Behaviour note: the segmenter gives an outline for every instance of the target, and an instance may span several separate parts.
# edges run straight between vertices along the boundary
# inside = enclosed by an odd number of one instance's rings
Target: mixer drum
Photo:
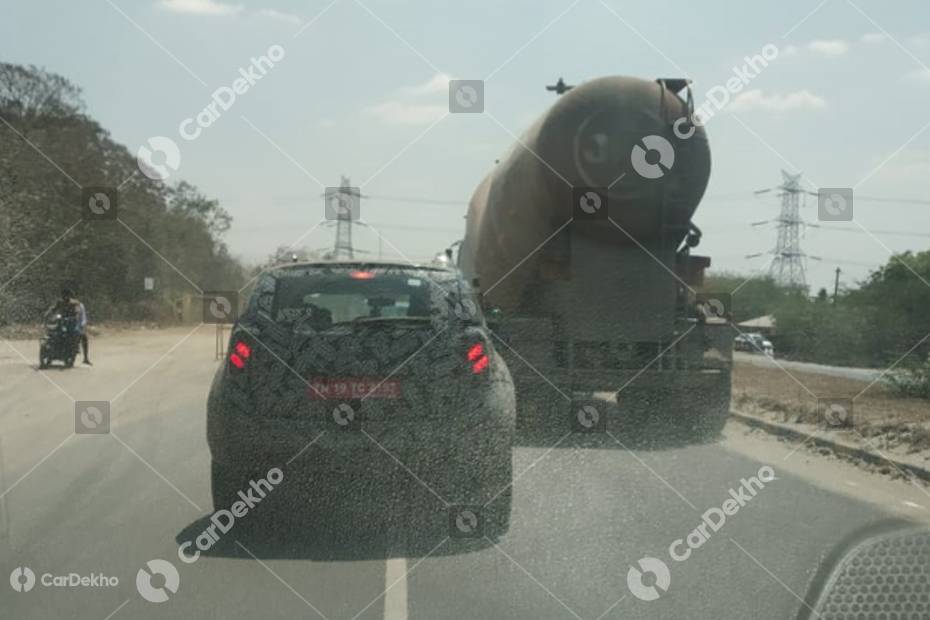
[[[608,245],[644,245],[674,248],[686,234],[692,217],[705,190],[710,174],[710,153],[704,128],[675,122],[689,116],[689,105],[662,82],[615,76],[597,79],[575,87],[562,97],[524,135],[511,152],[478,186],[470,203],[466,232],[458,262],[467,275],[479,278],[483,290],[494,305],[515,309],[527,291],[540,277],[540,267],[565,234],[579,234]],[[577,188],[595,187],[606,193],[608,219],[572,221],[576,208]],[[571,269],[617,269],[617,265],[575,265]]]

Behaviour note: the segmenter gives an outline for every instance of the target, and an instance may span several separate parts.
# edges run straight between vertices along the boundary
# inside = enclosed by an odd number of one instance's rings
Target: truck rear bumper
[[[562,394],[542,379],[517,382],[518,428],[522,430],[545,428],[552,430],[562,429],[566,432],[571,429],[578,403],[594,398],[608,402],[608,431],[620,431],[633,427],[639,428],[672,426],[700,430],[701,426],[719,430],[729,413],[731,390],[731,379],[729,370],[711,369],[695,371],[671,371],[615,372],[611,373],[588,371],[562,374],[561,382],[557,376],[548,377],[560,390]]]

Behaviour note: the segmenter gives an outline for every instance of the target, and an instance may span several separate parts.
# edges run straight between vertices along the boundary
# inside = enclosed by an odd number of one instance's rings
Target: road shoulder
[[[721,447],[737,454],[770,464],[777,470],[800,477],[823,489],[874,504],[897,516],[930,524],[930,491],[927,484],[913,478],[906,479],[900,475],[892,476],[874,467],[857,466],[854,462],[840,457],[835,452],[814,443],[784,435],[777,435],[733,419],[728,424],[724,431]]]

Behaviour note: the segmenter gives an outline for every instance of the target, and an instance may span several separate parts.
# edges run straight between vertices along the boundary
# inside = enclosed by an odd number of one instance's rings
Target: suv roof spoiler
[[[357,260],[353,261],[337,260],[316,260],[281,264],[273,267],[271,271],[276,271],[314,267],[328,267],[360,269],[365,267],[372,268],[403,268],[419,270],[442,271],[454,271],[452,266],[441,264],[430,264],[412,263],[400,261],[370,260]]]

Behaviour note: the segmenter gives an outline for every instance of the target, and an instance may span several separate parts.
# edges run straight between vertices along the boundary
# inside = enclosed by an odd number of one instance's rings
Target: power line
[[[387,202],[398,202],[414,204],[427,204],[449,206],[458,206],[463,207],[469,204],[467,200],[461,200],[445,198],[392,196],[372,195],[365,195],[370,200],[381,200]],[[285,203],[300,202],[305,202],[312,197],[304,195],[273,196],[273,202]]]
[[[859,195],[858,194],[853,197],[856,202],[875,202],[897,204],[922,205],[930,205],[930,199],[905,198]],[[751,195],[758,196],[772,192],[781,188],[779,187],[772,187],[754,191],[748,190],[732,193],[711,195],[705,196],[702,200],[743,200]],[[817,196],[817,192],[801,190],[805,194]]]
[[[905,236],[930,237],[930,233],[917,232],[905,230],[871,229],[864,230],[861,228],[845,227],[821,224],[814,224],[805,222],[804,225],[810,228],[831,230],[861,234],[868,234],[866,233]],[[779,220],[762,220],[749,223],[751,228],[764,225]]]
[[[823,257],[823,262],[844,264],[872,268],[877,269],[884,264],[880,262],[871,262],[851,261],[846,259],[831,257]]]
[[[701,201],[712,200],[744,200],[749,196],[755,193],[751,190],[745,190],[745,191],[722,194],[716,194],[704,196]]]
[[[930,205],[930,200],[920,199],[896,198],[861,196],[854,196],[855,201],[881,202],[890,203],[911,204]]]
[[[930,233],[926,233],[900,230],[891,230],[869,229],[867,231],[875,234],[879,234],[905,236],[926,237],[930,237]],[[821,225],[808,225],[812,227],[845,232],[864,234],[868,232],[860,228],[845,227],[819,224]]]
[[[366,219],[366,223],[373,227],[380,229],[390,229],[410,231],[421,232],[441,232],[463,234],[464,230],[462,229],[437,227],[417,226],[412,226],[389,224],[381,224],[374,222],[368,222]]]
[[[403,202],[415,204],[431,204],[455,206],[467,206],[469,201],[439,198],[428,198],[406,197],[371,195],[370,199],[387,201],[392,202]]]
[[[369,198],[389,202],[397,202],[415,204],[428,204],[452,206],[467,206],[470,201],[459,199],[440,197],[442,198],[426,197],[402,196],[370,195]],[[756,191],[750,190],[707,195],[703,197],[703,201],[729,201],[742,200],[751,196],[757,196],[777,190],[779,186]],[[930,199],[905,198],[855,195],[855,200],[862,202],[876,202],[896,204],[930,205]],[[305,201],[307,196],[277,196],[275,200],[287,202]],[[806,194],[816,196],[816,192],[801,190]]]

